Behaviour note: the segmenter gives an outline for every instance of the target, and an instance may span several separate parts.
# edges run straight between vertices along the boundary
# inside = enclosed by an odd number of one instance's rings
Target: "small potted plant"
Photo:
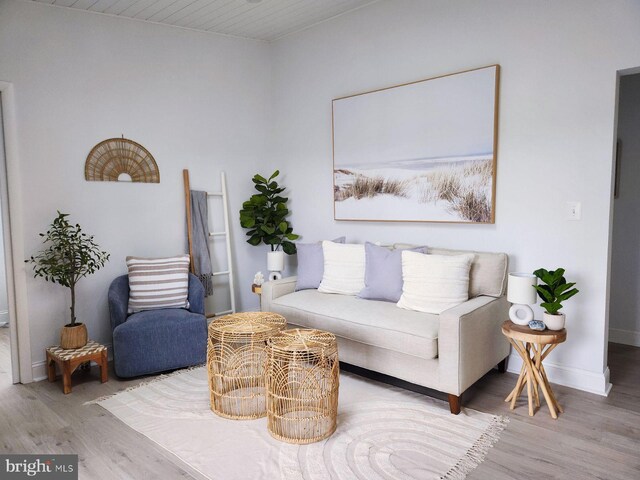
[[[542,268],[532,272],[542,283],[534,287],[542,300],[541,307],[545,309],[543,316],[543,320],[547,328],[551,330],[563,330],[566,318],[564,313],[559,311],[562,307],[562,303],[575,295],[580,291],[574,288],[575,282],[568,283],[564,277],[565,269],[561,268],[549,271]]]
[[[286,189],[273,180],[281,173],[277,170],[268,179],[258,174],[252,178],[255,188],[258,192],[245,201],[240,212],[240,223],[243,228],[250,229],[245,233],[248,237],[247,242],[252,245],[256,246],[262,243],[269,245],[271,250],[267,255],[268,271],[284,271],[284,254],[292,255],[296,253],[296,246],[292,241],[298,239],[299,235],[293,233],[293,229],[286,218],[290,213],[287,207],[288,198],[279,195]]]
[[[79,224],[71,225],[67,219],[68,215],[58,211],[57,216],[46,233],[39,233],[48,247],[24,262],[33,263],[34,277],[41,277],[47,280],[69,288],[71,295],[70,322],[62,328],[60,346],[65,349],[79,348],[87,344],[87,332],[86,325],[76,321],[75,310],[75,288],[78,281],[82,278],[95,272],[105,265],[109,258],[109,254],[100,250],[93,237],[83,232]]]

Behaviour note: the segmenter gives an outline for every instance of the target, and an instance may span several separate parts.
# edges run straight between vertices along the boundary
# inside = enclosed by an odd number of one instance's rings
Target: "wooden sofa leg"
[[[461,410],[461,397],[456,395],[448,394],[448,399],[450,408],[450,412],[455,415],[459,414]]]
[[[507,361],[508,357],[506,357],[500,362],[499,362],[497,366],[499,373],[505,373],[507,368]]]

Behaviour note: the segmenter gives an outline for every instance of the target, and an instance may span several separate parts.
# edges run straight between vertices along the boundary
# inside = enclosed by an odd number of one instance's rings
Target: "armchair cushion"
[[[154,373],[204,363],[206,359],[206,347],[207,329],[206,318],[202,315],[182,309],[165,309],[144,311],[132,315],[115,329],[113,333],[114,365],[116,374],[122,378]]]

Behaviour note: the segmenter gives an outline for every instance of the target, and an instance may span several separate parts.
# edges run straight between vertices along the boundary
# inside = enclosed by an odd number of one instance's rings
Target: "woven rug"
[[[466,409],[458,416],[451,415],[445,402],[346,373],[341,374],[337,431],[326,440],[308,445],[291,445],[274,440],[266,430],[266,418],[247,421],[228,420],[218,417],[210,410],[206,368],[199,367],[178,372],[89,403],[96,403],[168,451],[170,456],[197,478],[226,480],[237,479],[282,479],[286,480],[355,479],[462,479],[482,462],[489,448],[496,442],[509,419]]]

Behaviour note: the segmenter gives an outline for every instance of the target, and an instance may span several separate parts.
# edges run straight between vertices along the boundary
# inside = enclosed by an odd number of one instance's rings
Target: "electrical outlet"
[[[574,201],[566,202],[567,210],[567,219],[575,221],[581,220],[581,202]]]

